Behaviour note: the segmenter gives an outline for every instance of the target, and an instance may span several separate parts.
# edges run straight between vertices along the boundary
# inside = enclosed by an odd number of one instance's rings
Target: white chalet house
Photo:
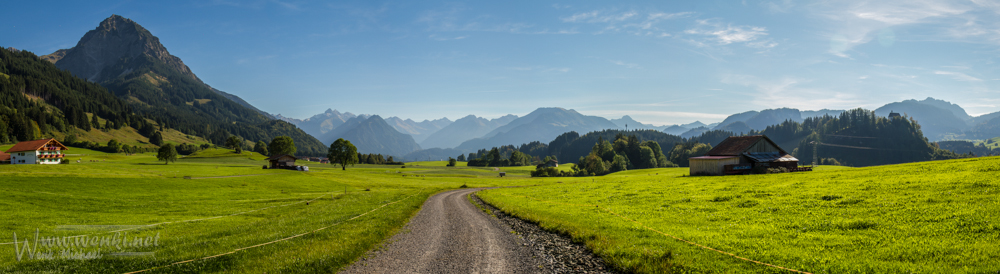
[[[65,156],[63,152],[68,148],[54,139],[43,139],[41,140],[20,142],[6,151],[10,156],[10,164],[60,164]]]

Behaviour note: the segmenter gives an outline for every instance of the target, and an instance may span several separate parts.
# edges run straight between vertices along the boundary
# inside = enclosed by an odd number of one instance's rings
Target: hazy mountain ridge
[[[503,126],[518,118],[516,115],[508,115],[493,119],[488,119],[471,115],[469,115],[455,121],[432,134],[420,143],[423,148],[453,148],[459,146],[463,142],[480,137],[492,131],[501,126]]]
[[[349,119],[335,129],[323,135],[321,140],[325,143],[332,144],[336,139],[341,138],[349,141],[357,147],[359,153],[367,154],[372,153],[386,155],[391,155],[399,158],[415,151],[420,150],[420,146],[413,140],[412,136],[399,132],[378,115],[370,116],[359,116]]]
[[[304,131],[317,138],[322,140],[321,136],[335,129],[351,119],[360,116],[349,112],[342,113],[336,110],[329,109],[324,112],[303,120],[288,118],[291,122]],[[367,119],[370,115],[359,115]]]
[[[885,117],[892,111],[917,121],[920,125],[925,137],[932,141],[956,139],[980,139],[1000,136],[1000,126],[1000,112],[996,112],[977,116],[970,116],[961,106],[945,101],[929,97],[923,100],[914,99],[888,103],[874,110],[877,115]],[[786,120],[800,122],[809,117],[834,116],[839,116],[844,110],[823,109],[815,111],[802,111],[792,108],[781,108],[744,112],[731,115],[713,129],[737,132],[744,131],[748,128],[758,131],[763,130],[768,126],[780,124]],[[682,136],[689,136],[697,132],[683,132]],[[666,130],[679,131],[680,127],[671,127]],[[738,123],[743,122],[747,127]]]
[[[805,118],[798,109],[790,108],[780,108],[776,109],[767,109],[759,111],[749,111],[728,116],[725,120],[711,129],[722,129],[727,128],[740,129],[744,129],[744,125],[738,125],[730,127],[731,124],[738,122],[744,122],[745,126],[755,130],[762,130],[771,125],[779,124],[787,120],[798,122],[802,122]],[[809,112],[809,115],[840,113],[844,111],[830,110],[823,110],[821,111]]]
[[[625,129],[623,128],[636,129],[651,129],[659,131],[663,131],[665,129],[669,127],[665,126],[656,126],[649,124],[644,124],[635,120],[629,116],[626,115],[621,118],[617,119],[611,119],[610,121],[615,124],[619,127]]]
[[[500,127],[481,137],[464,142],[456,148],[463,151],[476,150],[486,147],[490,147],[514,144],[517,145],[529,143],[533,141],[549,142],[558,136],[568,131],[585,132],[597,131],[607,129],[618,129],[617,125],[604,118],[595,116],[585,116],[571,109],[555,108],[539,108],[525,116],[514,120],[506,125]]]
[[[390,117],[385,120],[387,123],[398,131],[412,136],[418,143],[428,138],[432,134],[452,123],[447,117],[434,120],[424,120],[420,122],[416,122],[411,119],[404,119],[397,117]]]
[[[958,105],[946,101],[929,97],[920,101],[912,99],[888,104],[875,110],[878,115],[886,115],[890,112],[895,112],[918,121],[925,136],[932,141],[959,139],[985,139],[1000,136],[1000,118],[1000,112],[996,112],[977,116],[968,115],[966,111]]]

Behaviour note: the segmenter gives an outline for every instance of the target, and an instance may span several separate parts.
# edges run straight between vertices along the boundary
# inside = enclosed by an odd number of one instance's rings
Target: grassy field
[[[69,272],[125,272],[149,270],[143,273],[211,272],[296,273],[334,272],[350,263],[397,231],[415,213],[426,198],[435,193],[465,185],[469,187],[529,185],[545,182],[523,178],[497,178],[492,169],[446,168],[443,163],[420,163],[406,166],[357,165],[342,172],[339,167],[299,161],[310,166],[310,172],[261,169],[264,156],[250,153],[236,154],[229,150],[208,149],[165,166],[152,153],[127,156],[70,147],[68,159],[72,163],[63,165],[0,165],[0,212],[5,212],[0,224],[0,273]],[[31,259],[24,253],[18,262],[13,237],[17,233],[19,249],[26,238],[33,247],[36,228],[41,238],[86,235],[69,239],[92,239],[96,242],[115,235],[150,240],[156,245],[112,246],[77,248],[44,245],[38,250],[42,255],[67,251],[105,254],[101,259]],[[107,255],[124,252],[128,256],[120,257]]]
[[[337,166],[300,161],[310,172],[262,169],[264,156],[246,151],[240,155],[224,149],[207,149],[165,165],[151,153],[128,156],[70,147],[67,165],[0,165],[0,233],[0,273],[73,272],[133,272],[153,273],[226,272],[282,273],[336,272],[398,231],[430,195],[458,187],[527,186],[483,191],[480,196],[497,207],[551,230],[570,235],[622,270],[640,273],[701,273],[786,272],[694,245],[700,245],[751,260],[813,273],[935,273],[939,272],[996,273],[1000,268],[1000,201],[1000,157],[861,168],[822,166],[804,173],[718,177],[689,177],[685,168],[633,170],[600,177],[529,178],[532,167],[504,167],[507,177],[499,178],[494,168],[447,167],[445,162],[410,162],[404,166],[356,165],[343,171]],[[13,235],[37,248],[33,241],[36,228],[44,244],[46,237],[82,236],[95,242],[116,235],[149,240],[156,245],[118,245],[75,249],[42,245],[38,254],[96,250],[105,256],[94,259],[17,259]]]
[[[553,178],[543,180],[554,183],[535,187],[496,189],[480,192],[479,197],[507,212],[538,223],[548,229],[565,233],[582,242],[617,267],[629,272],[650,273],[742,273],[747,272],[778,273],[787,271],[740,259],[695,245],[701,245],[748,259],[811,273],[998,273],[1000,267],[1000,157],[992,157],[862,168],[823,167],[811,172],[784,174],[715,177],[688,177],[684,168],[627,171],[597,178]]]

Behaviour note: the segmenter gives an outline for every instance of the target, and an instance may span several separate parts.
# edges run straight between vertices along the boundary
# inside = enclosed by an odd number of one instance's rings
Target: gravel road
[[[363,259],[356,262],[340,273],[534,273],[547,272],[543,262],[533,251],[529,244],[512,232],[512,230],[495,218],[488,216],[468,201],[466,196],[480,189],[459,189],[438,194],[428,199],[419,213],[405,226],[403,231],[393,237],[382,247],[371,252]]]

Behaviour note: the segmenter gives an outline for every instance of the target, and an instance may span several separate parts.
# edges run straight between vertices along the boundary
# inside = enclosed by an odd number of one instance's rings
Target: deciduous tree
[[[292,155],[296,152],[296,148],[294,142],[292,138],[288,136],[280,136],[273,139],[269,145],[267,146],[271,155]]]
[[[158,152],[157,159],[165,161],[165,165],[175,161],[177,157],[177,152],[172,144],[168,144],[161,146]]]
[[[262,155],[268,155],[268,151],[267,144],[262,141],[258,141],[255,145],[254,148],[254,152],[260,153]]]
[[[333,142],[330,146],[327,157],[333,162],[341,164],[342,170],[346,170],[346,165],[353,165],[359,162],[357,149],[351,142],[342,138],[340,138]]]
[[[234,135],[227,138],[225,145],[230,148],[235,150],[236,153],[242,153],[243,142],[243,138]]]

